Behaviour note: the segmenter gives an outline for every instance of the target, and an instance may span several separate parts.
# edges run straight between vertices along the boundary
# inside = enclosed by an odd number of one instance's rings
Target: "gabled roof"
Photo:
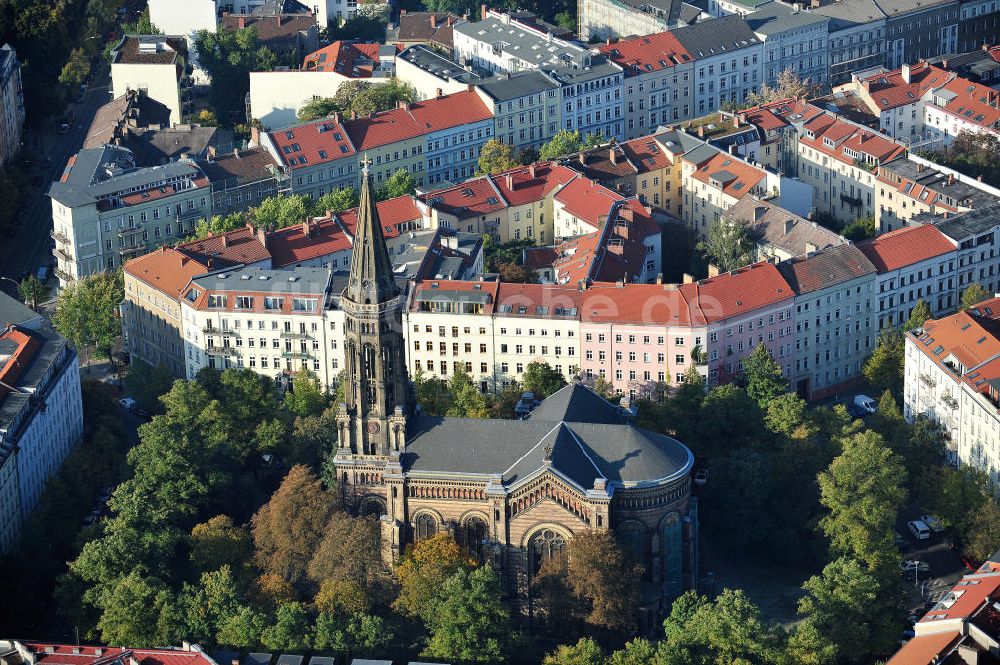
[[[766,176],[766,171],[750,165],[734,156],[717,151],[714,156],[707,161],[701,163],[691,175],[694,179],[711,185],[718,188],[731,197],[739,199],[750,193]]]
[[[825,113],[816,116],[804,125],[805,132],[800,133],[799,141],[819,152],[832,157],[845,164],[854,165],[856,158],[844,151],[850,150],[860,155],[865,155],[882,163],[906,154],[906,148],[881,134],[866,128],[862,128]]]
[[[930,224],[914,227],[906,227],[880,235],[876,238],[858,243],[858,247],[872,263],[880,273],[895,270],[955,251],[956,245],[950,241],[935,227]]]
[[[571,181],[577,174],[572,170],[554,162],[537,162],[529,166],[519,167],[490,176],[492,183],[511,207],[541,201],[555,189]]]
[[[129,260],[123,267],[124,272],[172,298],[178,298],[191,279],[208,271],[207,265],[177,249],[162,246],[156,250]]]
[[[134,657],[140,665],[216,665],[215,661],[198,648],[184,649],[138,649],[111,647],[77,646],[32,642],[20,642],[19,644],[33,655],[36,665],[111,665],[128,662],[129,657]]]
[[[626,76],[634,76],[665,69],[692,61],[692,57],[671,30],[650,35],[628,39],[600,46],[599,50],[624,69]]]
[[[809,256],[798,257],[778,263],[778,269],[797,295],[806,294],[825,289],[850,280],[876,273],[875,267],[855,245],[844,244],[823,250]]]
[[[464,219],[494,212],[505,209],[509,206],[489,176],[483,176],[468,180],[458,185],[428,192],[419,197],[431,207],[456,216],[460,219]]]
[[[736,52],[742,49],[755,47],[761,43],[759,39],[742,16],[735,15],[728,15],[678,28],[671,32],[683,49],[695,60]]]
[[[595,229],[601,228],[603,224],[602,217],[606,219],[611,214],[613,205],[620,201],[624,201],[624,197],[601,185],[587,178],[576,178],[571,181],[556,194],[555,199],[563,204],[564,210],[578,219],[587,223]]]
[[[352,158],[358,154],[347,130],[339,115],[321,118],[310,122],[271,132],[268,135],[281,159],[282,165],[292,168],[306,168],[335,161],[344,158]]]
[[[740,269],[694,283],[684,284],[679,287],[691,310],[691,321],[695,324],[707,324],[746,315],[758,310],[792,300],[794,293],[775,265],[768,262],[760,262]]]
[[[995,134],[1000,130],[1000,93],[986,86],[956,77],[944,86],[944,90],[936,92],[934,96],[935,103],[951,114],[969,123],[991,131]]]
[[[347,131],[357,149],[361,151],[417,137],[458,126],[493,119],[492,113],[475,91],[463,91],[415,103],[404,107],[345,122]]]
[[[860,83],[870,96],[872,101],[880,111],[917,103],[927,91],[943,86],[949,79],[954,78],[953,74],[925,62],[909,66],[909,83],[904,79],[902,69],[875,74],[862,79]]]
[[[449,49],[453,47],[453,25],[462,18],[449,12],[412,12],[405,10],[400,10],[399,23],[396,39],[400,42],[429,42],[439,44]]]
[[[379,49],[382,45],[378,43],[362,43],[338,40],[325,47],[306,55],[303,61],[303,70],[326,72],[334,72],[350,78],[370,78],[379,62]]]
[[[264,233],[248,225],[239,229],[178,245],[178,250],[214,269],[222,266],[263,262],[270,262],[270,255],[263,241]]]
[[[790,255],[796,256],[848,243],[843,237],[813,221],[805,219],[769,201],[760,199],[750,194],[740,199],[726,214],[726,218],[736,223],[743,224],[751,233],[758,245],[764,244],[777,248]]]

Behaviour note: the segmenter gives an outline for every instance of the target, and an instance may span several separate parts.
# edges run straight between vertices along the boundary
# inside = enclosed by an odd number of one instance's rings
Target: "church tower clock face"
[[[380,426],[378,422],[372,421],[367,424],[367,430],[369,434],[378,434],[380,430]]]

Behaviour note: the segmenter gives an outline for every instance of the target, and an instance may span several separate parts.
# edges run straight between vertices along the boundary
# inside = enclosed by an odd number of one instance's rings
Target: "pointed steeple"
[[[399,295],[378,214],[375,197],[372,191],[371,176],[366,160],[362,172],[362,185],[360,195],[357,225],[353,247],[349,281],[344,293],[345,297],[357,304],[374,304],[386,302]]]

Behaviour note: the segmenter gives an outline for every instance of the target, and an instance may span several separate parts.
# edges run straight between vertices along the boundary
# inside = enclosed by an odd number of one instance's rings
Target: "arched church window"
[[[530,546],[532,569],[533,574],[537,573],[545,562],[561,556],[564,551],[566,544],[565,538],[559,533],[550,529],[546,529],[537,533],[532,539]]]
[[[663,583],[668,597],[674,598],[680,595],[683,589],[683,548],[682,527],[680,516],[676,513],[672,513],[665,518],[661,524],[662,570]]]
[[[487,533],[487,526],[485,520],[476,516],[472,516],[466,521],[461,532],[461,544],[466,552],[480,562],[484,560],[484,543]]]
[[[415,540],[418,542],[430,538],[436,534],[437,530],[437,522],[433,515],[428,513],[424,513],[417,516],[415,522]]]
[[[627,522],[618,527],[618,535],[623,547],[633,555],[637,561],[646,564],[646,531],[644,526],[636,522]]]

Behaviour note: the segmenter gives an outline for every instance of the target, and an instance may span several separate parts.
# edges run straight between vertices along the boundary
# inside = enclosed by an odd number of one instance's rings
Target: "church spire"
[[[372,191],[371,176],[366,158],[362,173],[362,183],[349,280],[344,295],[353,302],[359,304],[375,304],[387,302],[399,295],[378,214],[375,197]]]

